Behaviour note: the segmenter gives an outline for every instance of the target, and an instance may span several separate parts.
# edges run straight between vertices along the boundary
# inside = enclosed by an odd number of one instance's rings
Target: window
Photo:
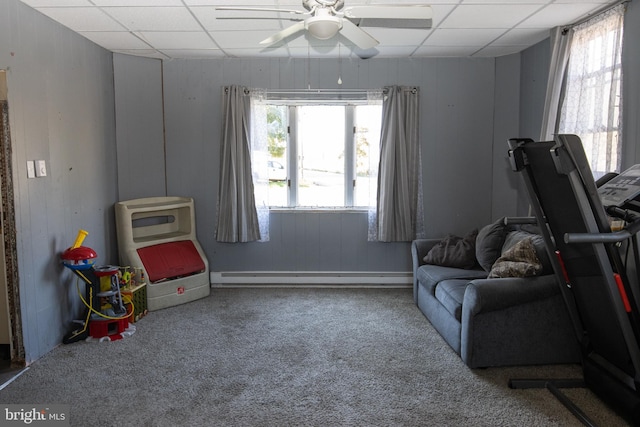
[[[559,133],[571,133],[579,135],[583,143],[585,151],[595,178],[602,176],[605,172],[620,171],[621,163],[621,110],[622,106],[621,91],[621,54],[624,6],[619,6],[575,28],[571,44],[565,86],[565,94],[560,116]]]
[[[268,203],[270,207],[348,208],[374,206],[376,198],[377,172],[379,156],[379,146],[382,104],[332,103],[297,102],[295,104],[271,102],[266,104],[269,178]]]

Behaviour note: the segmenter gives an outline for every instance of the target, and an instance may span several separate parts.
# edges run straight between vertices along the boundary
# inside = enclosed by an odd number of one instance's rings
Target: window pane
[[[269,205],[277,207],[286,207],[288,204],[287,179],[288,175],[287,170],[287,119],[288,107],[279,105],[267,105],[268,146],[269,154],[268,165],[269,187]]]
[[[343,207],[345,198],[344,192],[345,168],[345,143],[344,139],[345,107],[341,106],[314,106],[298,106],[298,205],[313,207]]]
[[[361,106],[356,106],[356,112],[355,116],[356,124],[355,145],[356,157],[356,181],[354,201],[354,206],[375,206],[377,194],[377,177],[379,158],[379,146],[382,110],[382,105],[363,105]]]

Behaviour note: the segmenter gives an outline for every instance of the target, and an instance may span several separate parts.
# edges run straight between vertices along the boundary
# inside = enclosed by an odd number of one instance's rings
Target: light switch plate
[[[45,160],[37,160],[36,163],[36,176],[39,177],[43,177],[47,176],[46,165],[46,164]]]
[[[34,178],[36,177],[35,170],[35,162],[32,160],[28,160],[27,163],[27,178]]]

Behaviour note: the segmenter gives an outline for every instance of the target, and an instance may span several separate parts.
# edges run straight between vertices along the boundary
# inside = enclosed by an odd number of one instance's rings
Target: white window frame
[[[327,100],[321,101],[296,99],[292,100],[264,101],[268,105],[286,106],[288,110],[286,127],[287,131],[286,165],[287,173],[287,206],[268,206],[272,210],[340,210],[368,210],[370,206],[355,206],[354,204],[357,181],[356,154],[357,137],[356,126],[356,106],[361,105],[367,105],[379,103],[365,100]],[[299,133],[298,124],[298,106],[312,106],[315,105],[340,106],[345,107],[344,138],[345,149],[344,168],[344,206],[304,206],[298,205],[299,179],[297,172],[299,159],[298,146]],[[379,104],[383,104],[380,99]]]

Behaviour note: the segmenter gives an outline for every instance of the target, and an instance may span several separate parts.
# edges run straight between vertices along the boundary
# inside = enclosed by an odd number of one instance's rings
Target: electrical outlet
[[[36,176],[39,177],[43,177],[47,176],[46,164],[45,160],[37,160],[36,163]]]
[[[27,178],[34,178],[36,177],[35,170],[35,162],[32,160],[28,160],[27,163]]]

